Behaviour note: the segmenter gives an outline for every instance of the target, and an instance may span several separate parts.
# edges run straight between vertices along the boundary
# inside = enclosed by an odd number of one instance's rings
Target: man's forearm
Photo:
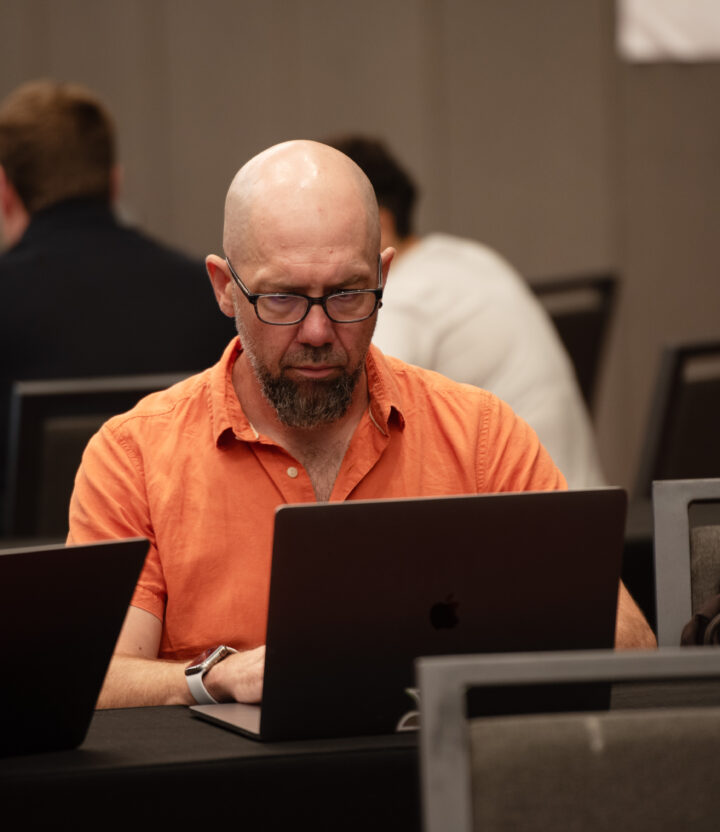
[[[121,655],[116,655],[112,658],[96,707],[100,708],[116,708],[163,705],[189,705],[194,703],[184,675],[185,663]]]
[[[195,701],[188,687],[185,675],[186,663],[116,653],[111,661],[96,708],[116,708],[167,705],[194,705]],[[209,693],[219,702],[237,701],[251,703],[261,701],[264,667],[265,649],[264,645],[252,649],[232,654],[209,670],[204,676],[203,681]],[[133,641],[129,635],[127,641]]]
[[[657,644],[654,634],[641,611],[621,581],[619,591],[615,638],[615,648],[655,648]]]

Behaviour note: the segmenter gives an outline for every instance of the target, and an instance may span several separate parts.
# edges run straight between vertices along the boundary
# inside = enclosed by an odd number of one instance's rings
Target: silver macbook
[[[291,505],[276,510],[262,706],[231,704],[192,706],[195,715],[261,740],[284,740],[392,732],[415,705],[407,690],[414,685],[413,660],[419,656],[483,652],[603,648],[613,646],[627,497],[621,488],[595,490],[521,493]]]

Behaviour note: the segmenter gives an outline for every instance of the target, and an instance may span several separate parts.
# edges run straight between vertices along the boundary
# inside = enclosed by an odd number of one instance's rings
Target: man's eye
[[[263,298],[263,302],[268,305],[278,309],[298,304],[303,302],[302,299],[292,295],[280,295],[268,295]]]
[[[332,296],[333,301],[337,303],[346,305],[351,303],[358,299],[357,295],[353,293],[353,294],[342,292]]]
[[[332,304],[338,307],[342,306],[343,307],[352,308],[364,305],[368,300],[372,296],[368,293],[360,291],[349,291],[346,293],[339,293],[332,296],[331,297]]]

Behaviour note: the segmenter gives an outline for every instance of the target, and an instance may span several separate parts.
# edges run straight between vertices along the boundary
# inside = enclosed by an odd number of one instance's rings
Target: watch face
[[[186,672],[196,673],[203,671],[203,663],[219,648],[215,647],[212,647],[205,650],[197,656],[187,665]]]

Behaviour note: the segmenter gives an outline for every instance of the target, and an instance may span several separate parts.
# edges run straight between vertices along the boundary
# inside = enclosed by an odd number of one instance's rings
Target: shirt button
[[[295,466],[291,466],[287,468],[287,475],[292,478],[296,478],[298,475],[298,470]]]

